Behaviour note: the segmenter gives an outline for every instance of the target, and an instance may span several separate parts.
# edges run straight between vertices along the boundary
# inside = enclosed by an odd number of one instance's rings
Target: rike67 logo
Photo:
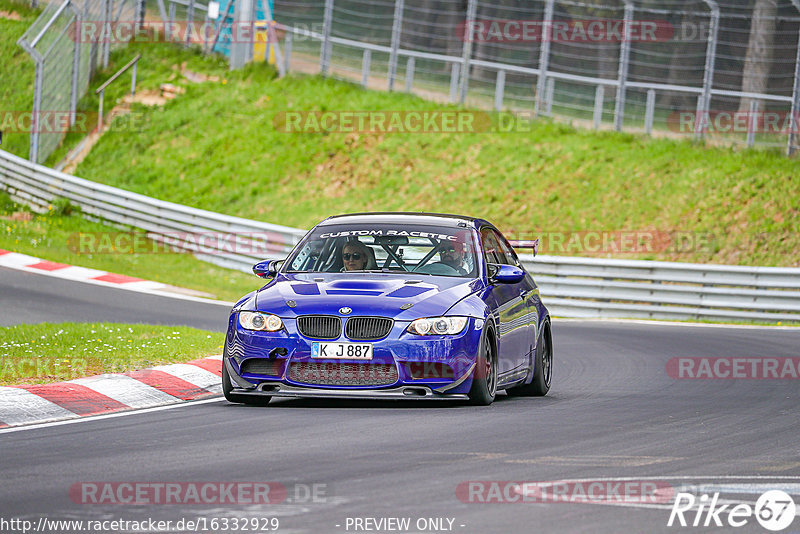
[[[764,493],[759,497],[754,506],[748,503],[740,503],[722,502],[719,497],[720,493],[715,493],[711,496],[704,494],[698,497],[690,493],[678,492],[672,507],[667,526],[696,527],[729,527],[738,528],[746,525],[754,518],[764,528],[771,531],[780,531],[789,527],[795,519],[796,506],[791,496],[782,490],[771,490]]]

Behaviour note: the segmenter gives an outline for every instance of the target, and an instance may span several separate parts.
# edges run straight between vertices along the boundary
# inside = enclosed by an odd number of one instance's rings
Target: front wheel
[[[497,360],[495,350],[490,338],[485,330],[482,338],[474,372],[472,386],[468,394],[471,405],[491,405],[495,398],[497,386]]]
[[[543,396],[547,394],[551,386],[553,357],[552,339],[549,322],[544,327],[537,345],[531,371],[534,375],[531,383],[508,389],[507,394],[514,396]]]
[[[233,386],[224,360],[222,366],[222,388],[224,397],[228,402],[259,406],[265,406],[270,402],[271,398],[270,396],[256,396],[244,395],[233,393]]]

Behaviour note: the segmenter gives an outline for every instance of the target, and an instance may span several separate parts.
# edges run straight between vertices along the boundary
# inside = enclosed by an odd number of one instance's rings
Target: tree
[[[742,83],[742,92],[765,93],[767,89],[768,78],[770,73],[776,24],[777,0],[756,0],[752,18],[748,47],[743,70]],[[743,97],[740,101],[739,112],[749,112],[751,98]]]

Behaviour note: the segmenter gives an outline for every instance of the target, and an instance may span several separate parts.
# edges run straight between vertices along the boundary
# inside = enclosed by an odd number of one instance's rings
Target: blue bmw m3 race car
[[[367,213],[329,217],[308,232],[285,260],[259,262],[253,272],[269,280],[265,286],[237,301],[230,315],[223,355],[223,393],[229,402],[264,405],[273,397],[305,397],[403,399],[462,399],[478,405],[491,405],[499,389],[513,395],[545,396],[551,385],[553,353],[550,319],[533,278],[524,269],[510,244],[491,223],[481,219],[451,215],[414,213]]]

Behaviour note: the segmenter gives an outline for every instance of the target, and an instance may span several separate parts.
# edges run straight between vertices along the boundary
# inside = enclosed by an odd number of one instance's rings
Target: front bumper
[[[297,332],[294,321],[284,321],[285,329],[276,333],[256,332],[241,329],[233,313],[226,340],[224,362],[236,394],[264,396],[363,399],[465,399],[470,388],[483,325],[483,321],[471,319],[463,332],[452,336],[417,336],[406,332],[407,323],[397,323],[386,338],[370,342],[373,346],[373,360],[360,369],[365,371],[370,364],[386,369],[391,364],[393,376],[391,381],[384,381],[379,384],[336,384],[299,381],[290,372],[291,365],[346,366],[354,363],[341,360],[311,358],[311,345],[315,340],[306,338]],[[413,375],[412,367],[440,365],[449,370],[446,376]],[[267,373],[255,373],[248,372],[257,361],[259,368],[270,369]],[[344,336],[336,341],[353,342]]]

